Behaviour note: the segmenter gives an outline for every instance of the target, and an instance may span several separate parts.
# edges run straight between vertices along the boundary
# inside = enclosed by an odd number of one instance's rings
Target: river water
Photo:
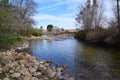
[[[76,80],[120,80],[120,50],[110,49],[99,47],[97,47],[78,41],[72,37],[57,37],[53,36],[54,40],[39,40],[31,42],[30,46],[30,50],[31,54],[37,57],[38,59],[43,60],[50,60],[52,61],[52,65],[58,64],[62,65],[65,64],[69,66],[67,70],[65,70],[65,73],[69,74],[70,76],[75,77]]]

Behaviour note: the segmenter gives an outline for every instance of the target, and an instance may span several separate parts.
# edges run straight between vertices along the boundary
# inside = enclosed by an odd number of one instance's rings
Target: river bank
[[[64,71],[67,67],[66,65],[62,66],[51,66],[51,61],[45,60],[39,60],[35,57],[29,54],[29,53],[25,50],[29,48],[29,44],[28,39],[27,41],[23,43],[18,43],[20,44],[16,43],[19,45],[13,46],[12,46],[8,49],[7,47],[6,50],[0,52],[0,79],[5,80],[74,80],[74,78],[70,78],[67,74],[63,75],[62,76],[63,69]],[[36,40],[44,39],[40,37],[36,37],[34,38],[28,38],[31,40],[35,39]]]

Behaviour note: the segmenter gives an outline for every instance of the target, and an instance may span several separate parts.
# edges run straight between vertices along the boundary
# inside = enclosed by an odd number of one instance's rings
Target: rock
[[[48,68],[46,72],[47,72],[48,77],[52,78],[55,77],[56,72],[55,72],[50,68]]]
[[[36,60],[37,59],[33,56],[31,56],[27,59],[30,61]]]
[[[39,66],[39,64],[38,66],[37,64],[32,67],[35,68],[37,70]]]
[[[62,72],[63,71],[63,67],[59,66],[56,67],[57,72]]]
[[[62,72],[56,72],[56,77],[61,80],[65,77],[62,76]]]
[[[14,73],[14,70],[11,70],[8,72],[13,73]]]
[[[15,52],[15,49],[12,48],[10,51]]]
[[[43,64],[44,64],[44,61],[41,61],[38,63]]]
[[[25,59],[23,54],[22,53],[18,53],[20,54],[14,55],[15,56],[15,60]]]
[[[76,80],[73,78],[68,78],[68,80]]]
[[[44,76],[44,80],[49,80],[49,78],[45,77]]]
[[[5,78],[2,80],[11,80],[9,78]]]
[[[67,69],[68,67],[68,65],[63,65],[63,69]]]
[[[20,70],[19,72],[23,75],[28,76],[32,76],[31,72],[30,74],[28,70]]]
[[[0,68],[0,75],[2,73],[3,69],[4,68]]]
[[[35,77],[37,77],[37,72],[34,72],[32,75]]]
[[[20,66],[19,65],[15,68],[15,72],[16,70],[17,72],[20,70]]]
[[[30,76],[26,76],[22,79],[25,80],[30,80],[32,78]]]
[[[44,63],[45,68],[46,67],[49,67],[50,65],[50,63],[46,63],[48,62]]]
[[[25,56],[25,59],[29,59],[31,55],[29,54],[25,54],[24,58]]]
[[[17,62],[21,65],[26,63],[26,61],[24,60],[20,60]]]
[[[48,67],[49,65],[50,67],[51,61],[47,60],[46,62],[45,60],[44,66]]]
[[[43,74],[41,72],[37,72],[37,76],[41,76]]]
[[[47,69],[44,65],[40,64],[38,68],[38,70],[43,71],[45,71]]]
[[[32,77],[31,80],[40,80],[36,77]]]
[[[36,69],[35,68],[31,68],[29,69],[30,73],[32,73],[36,72]]]
[[[0,74],[3,73],[5,74],[2,76],[6,76],[1,78],[4,80],[14,80],[12,79],[19,80],[58,80],[56,79],[63,80],[61,79],[68,80],[74,80],[74,78],[70,78],[67,76],[68,77],[62,76],[62,71],[68,67],[67,65],[62,66],[58,66],[51,68],[50,66],[51,62],[49,61],[38,61],[35,57],[30,55],[30,54],[25,53],[27,52],[19,52],[19,54],[13,50],[5,52],[0,52],[0,56],[1,56],[0,60],[2,64],[1,66],[0,64]]]
[[[29,62],[30,63],[27,63],[26,62],[25,67],[30,68],[28,67],[33,67],[33,63]]]
[[[6,62],[13,61],[15,60],[13,56],[2,56],[2,61]]]
[[[42,73],[40,72],[34,72],[33,75],[34,77],[38,77],[42,75]]]
[[[64,80],[67,80],[69,77],[69,75],[67,74],[64,75]]]
[[[17,78],[21,76],[21,74],[19,73],[14,73],[10,76],[13,78]]]
[[[6,65],[6,66],[3,67],[3,72],[9,72],[12,68],[11,67]]]

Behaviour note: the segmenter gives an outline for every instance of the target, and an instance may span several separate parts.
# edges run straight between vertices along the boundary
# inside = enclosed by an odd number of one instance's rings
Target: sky
[[[35,19],[36,23],[37,24],[33,27],[40,28],[40,26],[43,26],[43,28],[46,28],[48,24],[54,24],[52,25],[59,27],[59,28],[70,29],[74,29],[79,27],[75,25],[77,24],[76,23],[75,18],[77,13],[79,9],[78,10],[78,5],[81,3],[83,3],[87,0],[34,0],[37,4],[37,13],[32,17]],[[111,7],[112,5],[111,0],[101,0],[104,1],[105,7],[105,15],[108,17],[106,18],[110,18],[112,15]]]

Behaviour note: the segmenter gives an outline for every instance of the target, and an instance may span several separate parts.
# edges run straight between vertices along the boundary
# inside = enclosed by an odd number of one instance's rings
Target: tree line
[[[78,6],[79,10],[77,15],[75,19],[76,19],[78,25],[80,26],[81,30],[77,33],[75,37],[81,40],[86,40],[92,43],[100,43],[100,42],[109,44],[110,45],[117,45],[115,44],[120,45],[117,43],[120,43],[120,12],[119,3],[120,1],[119,0],[115,0],[111,2],[115,4],[114,5],[112,9],[114,14],[114,17],[109,20],[105,19],[108,18],[104,15],[105,11],[105,6],[106,6],[102,0],[85,0],[87,1],[83,4],[81,4]],[[106,27],[106,23],[108,26],[110,27]],[[104,27],[106,28],[103,28]]]
[[[4,38],[8,38],[18,35],[29,35],[36,34],[40,35],[41,34],[40,31],[37,30],[32,27],[35,23],[34,19],[32,18],[33,16],[36,12],[36,2],[35,4],[34,0],[0,0],[0,41]]]

